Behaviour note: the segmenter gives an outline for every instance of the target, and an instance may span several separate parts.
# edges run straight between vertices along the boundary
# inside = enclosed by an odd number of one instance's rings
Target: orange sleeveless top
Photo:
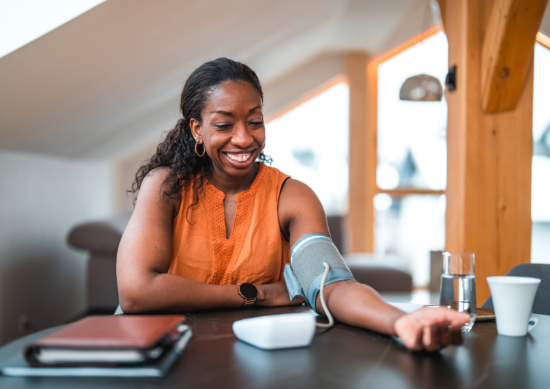
[[[281,235],[278,214],[278,204],[280,191],[285,180],[289,177],[278,170],[260,163],[260,167],[256,177],[249,189],[237,195],[236,199],[237,205],[233,228],[230,238],[226,239],[224,204],[224,193],[216,188],[205,178],[202,187],[199,191],[199,202],[187,211],[194,200],[194,185],[187,185],[182,194],[179,212],[173,223],[173,242],[171,262],[168,273],[185,277],[209,284],[272,283],[283,279],[284,266],[290,262],[290,244]]]

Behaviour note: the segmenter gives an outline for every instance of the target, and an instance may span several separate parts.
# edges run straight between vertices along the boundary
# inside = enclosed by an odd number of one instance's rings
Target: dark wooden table
[[[0,377],[0,388],[118,388],[122,387],[141,388],[379,388],[388,389],[411,388],[550,388],[550,316],[537,315],[539,322],[527,337],[515,338],[497,335],[495,322],[477,323],[471,333],[465,334],[464,344],[459,347],[449,347],[438,353],[412,353],[402,348],[392,339],[378,334],[340,324],[328,331],[319,333],[308,348],[273,351],[263,351],[236,340],[232,330],[232,322],[247,317],[305,311],[304,307],[232,310],[186,313],[195,334],[187,348],[167,376],[161,379],[97,378],[20,378]],[[51,331],[50,329],[17,340],[0,349],[0,361],[21,351],[24,344]]]

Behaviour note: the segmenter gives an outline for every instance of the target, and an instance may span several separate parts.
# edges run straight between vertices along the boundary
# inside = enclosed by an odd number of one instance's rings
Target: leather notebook
[[[34,341],[26,346],[23,352],[26,360],[31,366],[114,366],[144,364],[157,360],[177,341],[188,326],[184,325],[185,317],[174,315],[150,316],[118,316],[89,317],[69,325],[51,334]]]

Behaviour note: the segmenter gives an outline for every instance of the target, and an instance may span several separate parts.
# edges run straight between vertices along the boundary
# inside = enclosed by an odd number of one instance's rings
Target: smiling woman
[[[204,64],[192,73],[184,86],[180,106],[183,116],[169,133],[150,160],[138,170],[133,188],[138,194],[135,210],[122,238],[117,255],[117,278],[121,308],[126,313],[248,307],[254,304],[264,306],[296,305],[305,302],[318,313],[325,314],[325,307],[318,297],[319,284],[323,278],[326,305],[336,319],[345,323],[401,337],[405,345],[413,349],[437,350],[448,344],[461,342],[460,326],[469,320],[466,314],[444,309],[423,309],[407,314],[385,303],[372,288],[356,282],[330,239],[324,210],[315,193],[306,185],[263,163],[268,159],[262,153],[266,140],[262,109],[262,90],[256,74],[245,65],[225,58],[221,58]]]
[[[198,200],[198,195],[206,176],[213,171],[213,161],[221,163],[222,159],[217,146],[232,134],[237,119],[242,120],[242,103],[253,104],[245,116],[247,127],[258,130],[261,135],[260,143],[256,142],[254,149],[255,154],[248,164],[232,164],[238,171],[232,172],[240,175],[257,159],[261,162],[270,161],[262,152],[265,140],[265,132],[262,113],[263,92],[256,74],[247,66],[225,59],[207,62],[196,70],[188,79],[182,92],[180,107],[183,116],[159,146],[154,156],[138,170],[131,190],[136,194],[140,189],[145,177],[157,168],[165,167],[170,170],[164,182],[164,195],[168,198],[178,197],[182,189],[194,182],[195,205]],[[230,95],[225,95],[224,90],[234,86],[247,92],[236,96],[248,96],[251,101],[232,101]],[[235,155],[234,150],[225,150],[224,160],[244,159],[244,155]],[[236,107],[235,113],[231,111],[230,107]],[[208,146],[203,142],[208,136]],[[236,139],[239,148],[242,142]],[[244,154],[241,148],[238,153]]]

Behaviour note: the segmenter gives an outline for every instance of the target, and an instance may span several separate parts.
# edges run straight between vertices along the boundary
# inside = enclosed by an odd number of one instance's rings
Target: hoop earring
[[[202,157],[205,155],[206,151],[204,145],[203,146],[203,153],[201,154],[199,154],[197,147],[199,143],[197,142],[196,141],[195,148],[195,154],[196,152],[197,156]]]

